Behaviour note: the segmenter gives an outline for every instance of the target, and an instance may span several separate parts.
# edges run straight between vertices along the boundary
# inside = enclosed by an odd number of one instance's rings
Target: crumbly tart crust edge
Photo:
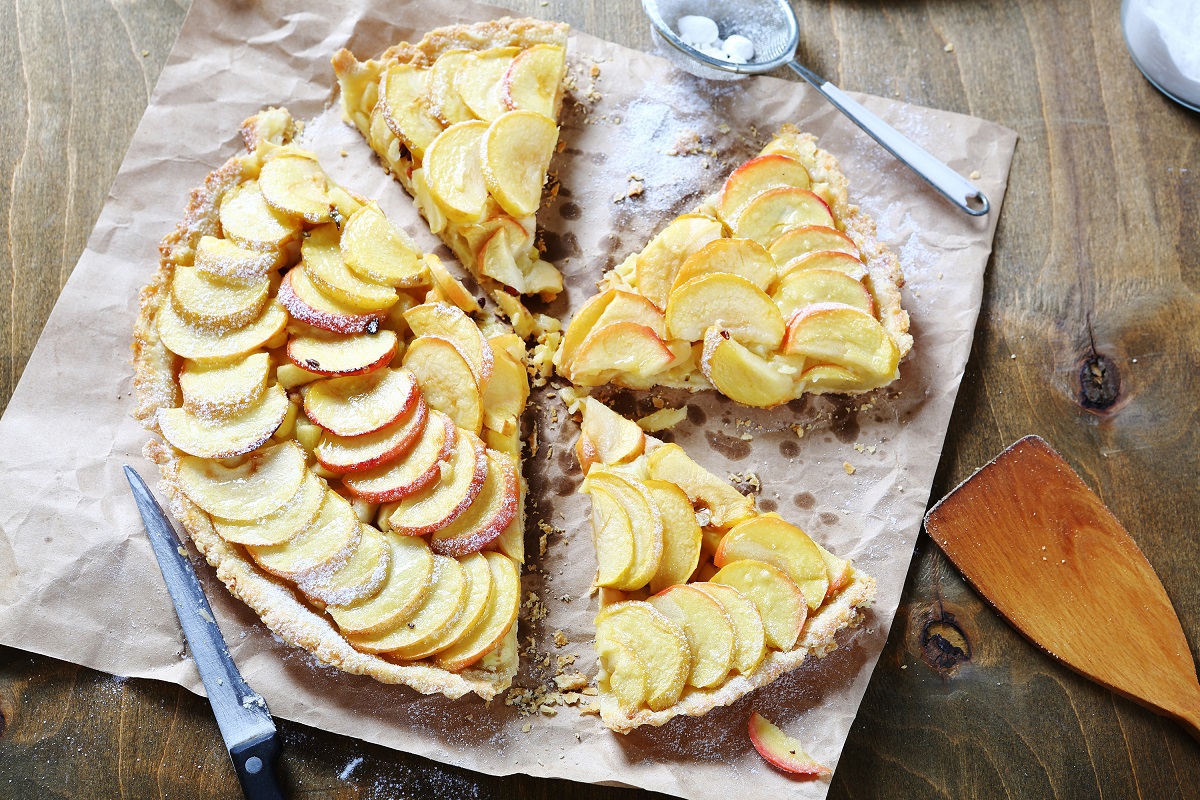
[[[873,603],[876,593],[876,580],[857,569],[853,578],[832,601],[823,605],[806,621],[800,641],[792,651],[771,651],[756,670],[748,675],[736,675],[714,690],[689,689],[681,699],[670,707],[657,712],[644,708],[631,713],[621,709],[614,695],[602,692],[600,699],[600,714],[602,722],[616,733],[627,733],[643,725],[660,726],[677,716],[703,716],[718,707],[731,705],[745,695],[772,682],[798,667],[809,656],[822,658],[837,648],[836,636],[840,631],[860,625],[865,617],[865,609]]]
[[[496,671],[468,668],[457,674],[431,665],[399,665],[353,649],[330,622],[298,599],[292,588],[260,571],[234,546],[224,541],[214,529],[209,515],[185,498],[175,477],[181,457],[157,437],[145,444],[143,454],[160,467],[159,489],[168,497],[170,510],[233,596],[252,608],[268,628],[288,644],[305,649],[323,663],[352,674],[366,675],[384,683],[406,685],[423,694],[442,694],[453,700],[472,692],[489,701],[510,686],[518,668],[515,640],[516,621],[494,651],[504,654],[500,667]],[[132,346],[137,400],[134,416],[146,429],[158,435],[157,410],[179,405],[180,392],[176,378],[182,361],[161,343],[155,325],[161,302],[169,302],[170,281],[182,252],[194,249],[201,236],[219,232],[218,206],[221,195],[247,177],[238,154],[207,176],[203,186],[192,190],[184,218],[160,243],[160,265],[140,294],[140,311],[135,326]],[[249,152],[264,138],[281,134],[285,143],[296,134],[296,126],[286,109],[270,108],[248,119],[240,131]],[[524,530],[524,508],[519,511]]]

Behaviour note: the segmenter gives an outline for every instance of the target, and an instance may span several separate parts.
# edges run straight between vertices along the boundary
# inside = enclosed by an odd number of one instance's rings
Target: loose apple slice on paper
[[[261,398],[266,390],[270,369],[270,356],[265,353],[255,353],[233,362],[220,362],[209,365],[192,361],[186,361],[179,375],[179,381],[183,396],[184,408],[199,417],[214,418],[229,416],[252,406]]]
[[[723,236],[722,223],[710,217],[696,214],[685,214],[674,220],[656,236],[636,258],[634,270],[637,290],[659,308],[664,309],[679,269],[689,257],[711,242]]]
[[[492,372],[494,357],[491,347],[485,339],[476,324],[460,308],[444,303],[426,303],[410,308],[404,313],[404,317],[415,337],[436,336],[451,341],[467,362],[480,392],[486,387]]]
[[[412,451],[424,432],[428,417],[427,405],[419,395],[417,401],[407,413],[394,423],[372,433],[356,436],[343,436],[327,433],[313,451],[319,463],[326,469],[339,474],[362,472],[400,459]]]
[[[230,240],[208,236],[202,236],[196,248],[194,259],[195,268],[212,278],[233,283],[254,283],[279,266],[282,261],[282,253],[277,250],[265,252],[243,248]]]
[[[753,500],[742,495],[730,485],[698,465],[679,445],[669,444],[657,448],[647,456],[647,466],[650,478],[670,482],[682,489],[691,503],[706,507],[711,512],[711,525],[720,528],[725,528],[755,513]]]
[[[290,337],[286,351],[287,357],[297,366],[309,372],[324,376],[351,376],[365,374],[387,366],[397,352],[398,340],[395,333],[389,330],[381,330],[375,334],[341,335],[313,328],[305,335]]]
[[[829,584],[829,576],[820,550],[812,539],[799,528],[778,517],[763,515],[739,523],[724,536],[714,556],[714,562],[717,567],[723,567],[729,563],[742,560],[757,560],[772,564],[782,569],[803,592],[810,612],[816,609],[823,603]]]
[[[342,378],[333,378],[315,382],[307,387],[304,398],[304,408],[310,420],[330,432],[342,436],[355,436],[371,433],[392,424],[411,410],[420,393],[412,373],[404,369],[382,369],[365,375]]]
[[[407,620],[398,620],[391,627],[365,635],[351,635],[347,638],[356,649],[370,653],[383,653],[406,647],[418,647],[435,636],[439,630],[452,623],[456,616],[464,609],[467,596],[467,582],[462,568],[457,560],[434,554],[432,589],[420,607]]]
[[[438,666],[453,672],[459,672],[477,662],[495,648],[505,637],[516,621],[520,602],[520,580],[517,565],[505,555],[486,551],[482,555],[487,559],[491,577],[491,593],[486,612],[474,626],[452,644],[436,654],[433,659]]]
[[[193,267],[177,266],[174,270],[171,283],[171,301],[176,312],[191,325],[215,331],[226,331],[242,327],[259,317],[269,298],[270,283],[265,276],[253,282],[238,284],[212,278]]]
[[[431,410],[419,439],[404,456],[367,470],[353,473],[343,479],[343,483],[352,494],[371,503],[393,502],[426,489],[440,477],[442,464],[450,461],[458,442],[457,428],[447,415]]]
[[[651,605],[682,628],[689,642],[690,662],[688,684],[698,688],[711,688],[722,684],[730,672],[736,642],[732,622],[720,604],[706,594],[685,584],[670,587],[648,599]]]
[[[426,89],[426,99],[430,113],[444,126],[448,127],[456,123],[473,120],[474,116],[454,86],[455,78],[459,70],[463,59],[469,51],[461,49],[453,49],[440,54],[431,67]]]
[[[592,386],[608,383],[613,373],[621,373],[622,382],[632,385],[653,382],[653,377],[668,369],[676,360],[676,354],[648,327],[631,322],[618,322],[595,331],[582,344],[569,366],[570,379],[575,383]]]
[[[635,712],[646,703],[648,696],[649,678],[647,666],[638,654],[636,646],[624,641],[617,633],[606,637],[597,637],[595,646],[601,669],[599,682],[607,686],[608,690],[616,699],[620,708],[627,713]]]
[[[766,654],[766,646],[763,622],[755,605],[732,586],[701,581],[687,585],[704,593],[720,604],[733,626],[735,635],[735,644],[731,666],[734,671],[743,675],[748,675],[756,669]]]
[[[735,169],[727,179],[717,199],[717,214],[731,230],[735,230],[741,213],[755,198],[769,190],[785,187],[809,189],[811,185],[811,177],[802,163],[783,154],[769,154],[752,159]]]
[[[663,522],[661,513],[651,495],[639,481],[629,479],[603,468],[595,468],[590,471],[584,482],[584,491],[596,486],[608,492],[624,510],[630,521],[634,546],[632,567],[622,582],[614,587],[625,590],[635,590],[647,585],[652,577],[657,573],[662,558],[663,544]]]
[[[370,333],[379,329],[381,319],[386,315],[386,310],[367,312],[329,296],[315,286],[303,268],[293,268],[285,274],[278,292],[278,300],[294,318],[314,327],[341,334]]]
[[[330,573],[322,571],[299,582],[300,589],[308,596],[327,605],[346,605],[372,596],[382,588],[390,566],[391,553],[385,535],[370,525],[362,524],[360,528],[360,538],[357,548],[344,565]]]
[[[739,342],[749,345],[760,345],[774,351],[782,341],[785,328],[784,321],[777,306],[765,292],[744,278],[736,275],[721,273],[711,273],[694,278],[671,292],[665,311],[667,330],[670,337],[692,341],[703,340],[708,329],[717,324]]]
[[[382,311],[394,305],[398,299],[396,291],[393,287],[362,279],[348,268],[342,258],[339,240],[340,234],[336,226],[330,224],[313,228],[301,246],[302,255],[301,266],[315,285],[328,295],[363,312]]]
[[[243,248],[256,251],[275,253],[300,234],[300,221],[271,207],[263,196],[257,181],[251,180],[234,187],[222,197],[218,214],[224,236]]]
[[[390,223],[376,205],[370,204],[362,207],[349,217],[343,228],[339,244],[341,258],[350,271],[365,281],[400,288],[409,288],[424,285],[428,282],[426,268],[416,245],[406,233]]]
[[[403,497],[389,519],[392,531],[406,535],[423,536],[444,528],[466,511],[481,491],[487,475],[488,462],[485,444],[469,431],[458,430],[458,443],[448,465],[441,470],[441,479],[423,490]]]
[[[478,494],[468,508],[449,524],[434,531],[429,544],[435,553],[458,558],[481,550],[499,537],[517,515],[519,498],[519,473],[513,458],[488,449],[485,454],[488,463],[485,478]]]
[[[218,418],[199,416],[184,408],[163,408],[158,411],[157,422],[164,439],[175,448],[193,456],[218,459],[240,455],[256,449],[268,440],[283,421],[289,407],[288,397],[277,384],[265,391],[255,404],[230,416]]]
[[[482,394],[483,418],[485,427],[499,434],[507,436],[518,433],[520,415],[525,407],[530,392],[528,375],[523,362],[516,359],[506,350],[496,346],[497,336],[487,342],[493,354],[492,374]],[[518,345],[523,352],[525,344],[518,339]]]
[[[576,353],[585,340],[597,329],[597,324],[603,313],[616,295],[617,290],[609,289],[590,298],[572,318],[563,335],[556,357],[556,363],[560,368],[569,369]]]
[[[627,463],[642,454],[645,448],[645,434],[637,424],[621,416],[593,398],[587,397],[582,400],[583,405],[580,442],[576,449],[581,468],[586,475],[591,464],[597,462],[607,465]]]
[[[529,216],[535,213],[540,205],[543,185],[558,137],[558,130],[554,121],[547,116],[533,111],[518,110],[504,113],[492,122],[483,141],[483,173],[488,188],[492,195],[505,211],[517,218]]]
[[[763,623],[765,640],[768,646],[781,651],[789,651],[794,648],[807,617],[808,609],[803,594],[785,572],[769,563],[751,560],[743,560],[729,563],[709,579],[711,583],[728,585],[736,589],[754,604]]]
[[[198,361],[225,361],[237,358],[258,350],[283,331],[288,321],[288,314],[278,302],[273,301],[268,303],[258,318],[244,327],[231,331],[222,332],[190,325],[176,313],[171,303],[164,303],[160,306],[156,320],[157,328],[162,343],[169,350],[182,358]]]
[[[735,232],[738,237],[751,239],[766,247],[790,230],[803,226],[814,225],[833,227],[835,223],[832,213],[823,199],[810,190],[792,187],[784,187],[770,190],[757,196],[744,209],[738,217]]]
[[[788,736],[779,728],[756,712],[752,712],[748,726],[749,736],[754,747],[761,756],[774,766],[786,772],[806,776],[827,776],[832,774],[832,770],[817,761],[805,752],[798,741]]]
[[[229,467],[210,459],[187,456],[180,459],[177,478],[184,495],[204,511],[216,517],[237,521],[254,521],[274,512],[296,495],[306,474],[306,457],[303,450],[292,441],[258,450],[237,466]]]
[[[651,710],[659,711],[677,703],[687,682],[691,661],[689,644],[683,629],[648,603],[640,601],[626,601],[603,608],[596,618],[596,639],[598,648],[605,647],[608,641],[624,642],[645,662],[648,684],[646,703]]]
[[[593,327],[598,329],[617,322],[632,322],[649,328],[661,339],[667,339],[666,323],[663,313],[647,299],[637,294],[620,290],[609,290],[613,295],[600,316],[595,322]]]
[[[429,406],[448,415],[459,427],[478,435],[482,429],[483,416],[482,396],[467,360],[453,342],[439,336],[423,336],[413,339],[404,355],[403,364],[414,375]]]
[[[252,520],[229,520],[213,516],[213,524],[219,535],[227,541],[236,544],[259,546],[276,545],[290,540],[309,527],[315,520],[323,502],[327,489],[326,484],[313,473],[306,471],[295,495],[273,512]]]
[[[344,605],[330,605],[327,610],[343,633],[349,635],[368,635],[388,629],[409,619],[424,602],[431,590],[434,567],[433,555],[423,539],[384,533],[390,555],[387,576],[378,592],[366,598]]]
[[[423,101],[429,72],[408,64],[395,64],[386,71],[381,79],[379,91],[379,110],[388,128],[417,159],[422,159],[433,141],[442,131],[442,125],[428,111]]]
[[[288,151],[283,148],[270,154],[269,160],[262,166],[258,180],[263,197],[270,206],[279,212],[316,224],[330,221],[331,199],[328,192],[329,182],[323,170],[313,156],[294,150]]]
[[[680,268],[673,285],[673,290],[699,276],[717,273],[727,273],[744,278],[763,291],[767,291],[776,278],[776,266],[768,252],[759,244],[748,239],[732,238],[722,238],[710,242],[687,259]]]
[[[563,48],[555,45],[537,44],[522,51],[509,66],[501,80],[500,101],[509,110],[525,110],[538,113],[549,118],[554,117],[554,102],[565,71],[565,54]]]
[[[263,569],[286,580],[301,581],[319,578],[320,574],[330,574],[344,565],[357,548],[361,535],[360,523],[349,502],[333,491],[327,491],[317,516],[313,523],[295,537],[277,545],[247,547],[248,552]]]
[[[821,226],[803,226],[793,229],[776,239],[770,246],[769,251],[776,264],[782,269],[796,259],[808,254],[822,251],[843,252],[860,259],[860,252],[857,246],[849,236],[833,227]]]
[[[874,311],[874,303],[870,293],[861,282],[840,271],[823,269],[805,269],[788,273],[771,295],[784,316],[789,318],[796,312],[816,303],[835,302],[850,306],[871,315]]]
[[[862,389],[875,388],[888,383],[898,377],[899,350],[879,321],[862,310],[836,303],[814,304],[796,313],[789,319],[787,335],[782,348],[785,354],[802,356],[810,362],[821,364],[833,364],[845,367],[860,376]]]
[[[454,87],[466,105],[477,118],[489,123],[507,110],[502,100],[503,78],[521,49],[516,47],[500,47],[468,53],[459,64],[454,80]]]
[[[488,560],[482,553],[474,553],[459,560],[466,585],[465,598],[461,611],[454,619],[422,639],[411,644],[394,648],[389,655],[393,658],[404,660],[416,660],[426,658],[455,644],[480,622],[487,610],[491,592],[491,568]]]
[[[721,329],[715,326],[706,332],[704,348],[700,363],[702,372],[718,391],[735,401],[744,405],[768,408],[787,402],[797,395],[797,377],[783,372],[772,362],[758,355],[740,344]]]
[[[697,568],[701,552],[702,532],[697,522],[693,508],[685,493],[675,485],[664,481],[646,480],[644,486],[658,507],[663,521],[663,551],[659,567],[649,584],[650,591],[657,593],[673,585],[685,583]]]
[[[867,274],[865,266],[857,256],[848,253],[837,251],[818,251],[800,256],[790,261],[785,267],[781,268],[781,276],[787,277],[798,272],[814,270],[823,270],[840,272],[855,281],[861,281]]]
[[[582,490],[589,494],[592,500],[593,543],[598,566],[595,586],[614,588],[623,586],[634,567],[634,535],[630,519],[624,508],[612,494],[597,485],[585,485]]]
[[[482,160],[482,142],[488,131],[487,123],[478,120],[456,124],[446,129],[430,145],[423,162],[425,180],[431,195],[438,207],[450,220],[461,223],[472,223],[481,219],[488,194],[488,187],[484,178]]]

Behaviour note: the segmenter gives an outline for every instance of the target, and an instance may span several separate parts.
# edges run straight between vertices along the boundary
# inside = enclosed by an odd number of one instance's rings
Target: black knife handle
[[[229,752],[245,796],[249,800],[285,800],[276,777],[276,763],[281,749],[276,732],[235,746]]]

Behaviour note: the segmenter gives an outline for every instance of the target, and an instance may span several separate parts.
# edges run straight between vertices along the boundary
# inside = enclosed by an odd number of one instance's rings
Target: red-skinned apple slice
[[[857,256],[839,251],[818,251],[800,256],[792,260],[779,271],[782,279],[800,271],[817,270],[825,270],[842,272],[848,277],[857,281],[863,280],[867,273],[865,267]]]
[[[415,337],[438,336],[451,341],[469,365],[480,391],[486,387],[492,373],[494,357],[491,347],[484,338],[478,327],[461,309],[446,303],[427,303],[411,307],[404,313],[404,317]]]
[[[767,191],[754,198],[739,215],[735,232],[740,237],[751,239],[766,247],[790,230],[803,226],[816,225],[831,227],[835,225],[834,218],[828,206],[822,198],[810,190],[792,187],[784,187]]]
[[[771,295],[785,317],[789,318],[796,312],[816,303],[833,302],[845,304],[872,315],[874,310],[873,299],[863,283],[840,271],[824,269],[805,269],[788,273]]]
[[[611,290],[612,298],[592,327],[598,329],[617,322],[631,322],[648,327],[661,339],[667,339],[666,323],[663,312],[647,299],[637,294],[620,290]]]
[[[513,459],[499,452],[488,450],[486,456],[488,463],[486,476],[479,493],[466,511],[447,525],[434,532],[429,544],[435,553],[457,558],[480,551],[498,537],[515,517],[518,510],[519,486],[518,471]]]
[[[748,726],[749,736],[756,751],[766,760],[774,766],[788,773],[814,777],[832,775],[832,770],[818,762],[805,752],[798,741],[788,736],[779,728],[756,712],[752,712]]]
[[[809,611],[815,611],[824,601],[829,585],[829,578],[824,559],[814,541],[801,529],[776,516],[762,515],[739,523],[724,536],[714,556],[714,562],[717,567],[723,567],[735,561],[754,560],[766,562],[782,569],[803,592]]]
[[[860,250],[849,236],[835,228],[824,226],[802,226],[791,230],[774,241],[769,248],[770,254],[780,268],[787,266],[793,260],[813,252],[826,251],[844,252],[859,258]]]
[[[837,303],[822,303],[809,306],[793,315],[788,324],[788,332],[782,347],[784,353],[803,356],[811,362],[842,366],[859,375],[862,380],[861,389],[868,389],[883,385],[895,379],[898,373],[899,350],[882,325],[872,316],[858,309]]]
[[[388,464],[407,455],[415,446],[424,432],[428,417],[428,408],[421,396],[417,400],[410,411],[399,420],[384,428],[369,434],[345,437],[327,433],[313,451],[319,463],[326,469],[340,474],[365,471],[384,464]]]
[[[696,277],[672,291],[666,307],[666,324],[669,337],[695,342],[704,339],[706,331],[716,324],[740,342],[749,345],[761,345],[773,351],[783,341],[784,321],[777,306],[765,292],[738,274],[712,273]]]
[[[383,310],[373,313],[365,313],[360,309],[341,302],[323,293],[311,280],[303,269],[293,268],[284,276],[278,292],[278,300],[295,319],[317,328],[340,334],[369,333],[377,331],[387,312]]]
[[[680,268],[672,288],[678,288],[693,278],[712,273],[728,273],[742,277],[766,292],[776,278],[776,265],[766,249],[749,239],[733,238],[720,238],[709,243],[688,258]]]
[[[678,270],[691,255],[723,235],[722,224],[713,218],[697,214],[685,214],[674,220],[656,236],[636,258],[634,269],[637,291],[661,309],[665,307]]]
[[[643,453],[645,448],[645,435],[643,430],[634,423],[611,410],[606,406],[593,398],[587,396],[583,401],[581,433],[575,450],[582,470],[586,475],[592,463],[599,462],[606,465],[625,463],[631,461]]]
[[[372,433],[393,423],[407,413],[415,403],[420,392],[414,377],[408,370],[382,369],[365,375],[321,380],[309,385],[305,390],[304,409],[310,420],[330,432],[342,436],[354,436]]]
[[[752,159],[735,169],[727,179],[717,200],[717,213],[731,230],[736,229],[739,216],[752,200],[766,191],[783,187],[811,188],[811,177],[802,163],[783,154],[769,154]]]
[[[541,114],[549,118],[553,117],[554,103],[565,69],[565,57],[563,48],[555,45],[538,44],[524,50],[510,64],[501,81],[500,100],[506,108],[512,110],[523,109]]]
[[[399,534],[422,536],[444,528],[466,511],[481,491],[487,475],[488,463],[486,448],[480,439],[469,431],[459,429],[459,441],[447,467],[441,470],[442,478],[423,490],[403,498],[390,517],[390,528]]]
[[[438,480],[441,474],[440,464],[450,461],[458,442],[457,428],[446,414],[431,410],[420,437],[405,457],[365,471],[355,473],[344,478],[343,483],[350,492],[361,499],[374,503],[394,502],[425,489]]]
[[[501,99],[503,78],[516,57],[521,53],[520,47],[498,47],[473,52],[466,55],[459,64],[454,80],[454,87],[464,102],[474,115],[485,122],[490,122],[507,111]]]
[[[556,364],[562,368],[568,369],[578,349],[592,332],[596,331],[597,323],[605,310],[616,294],[617,290],[610,289],[593,296],[576,313],[567,327],[556,355]]]
[[[368,373],[388,365],[397,351],[398,340],[394,331],[382,330],[373,335],[367,334],[344,335],[333,333],[314,328],[305,335],[290,337],[286,350],[287,356],[292,363],[306,371],[326,376],[352,376]]]
[[[517,218],[526,217],[535,213],[540,205],[543,185],[558,137],[558,130],[554,121],[547,116],[533,111],[517,110],[502,114],[492,122],[482,142],[483,151],[482,160],[484,177],[490,193],[506,212]]]
[[[163,408],[158,411],[157,422],[164,438],[174,447],[190,455],[215,459],[228,458],[255,450],[268,440],[283,421],[289,407],[288,397],[277,384],[267,389],[255,404],[231,416],[214,418],[198,416],[184,408]]]
[[[481,432],[483,420],[482,396],[467,359],[452,341],[438,336],[421,336],[411,341],[404,355],[403,364],[414,375],[421,388],[421,392],[430,407],[449,415],[456,425],[477,434]]]

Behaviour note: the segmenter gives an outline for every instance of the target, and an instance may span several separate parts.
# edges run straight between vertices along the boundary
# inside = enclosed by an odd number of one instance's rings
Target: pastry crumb
[[[735,488],[743,495],[750,493],[757,494],[761,492],[762,486],[759,476],[753,471],[747,471],[742,473],[729,473],[728,476],[729,481],[734,484]]]
[[[580,672],[573,672],[555,676],[555,682],[561,692],[574,692],[583,691],[585,694],[588,687],[589,681],[587,676]]]
[[[944,52],[950,53],[955,51],[955,47],[953,43],[948,43],[943,47]]]
[[[982,177],[981,173],[977,170],[973,170],[969,176],[971,180],[977,180]]]
[[[563,647],[568,644],[568,640],[565,634],[561,629],[554,630],[553,641],[556,647]]]
[[[856,473],[856,469],[853,465],[848,462],[843,462],[843,468],[847,475],[852,475]]]

